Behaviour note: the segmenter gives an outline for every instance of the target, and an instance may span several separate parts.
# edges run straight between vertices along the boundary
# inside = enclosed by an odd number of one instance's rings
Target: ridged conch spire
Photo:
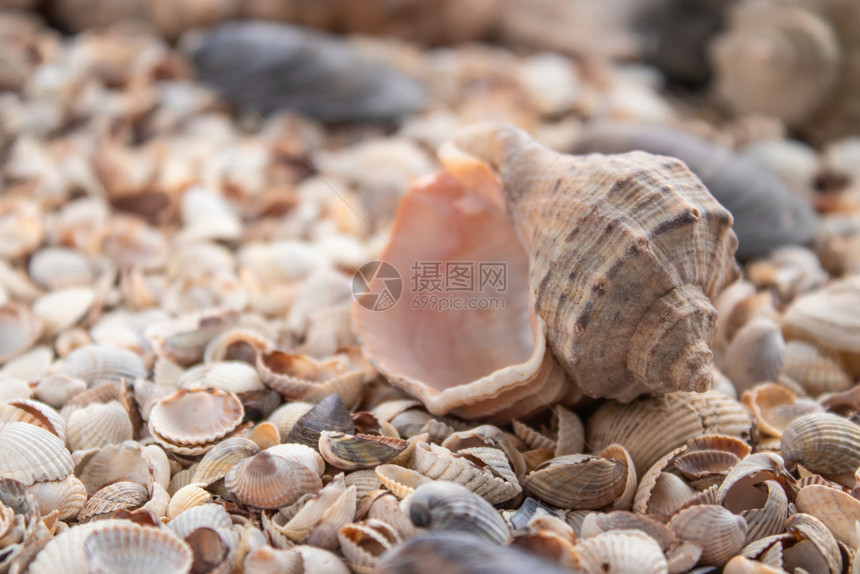
[[[517,128],[481,125],[465,129],[439,152],[445,168],[465,186],[506,210],[529,257],[529,285],[537,314],[546,322],[548,344],[567,375],[588,395],[628,401],[644,392],[703,391],[710,385],[711,342],[717,314],[710,301],[739,274],[733,258],[738,241],[731,229],[732,217],[680,160],[638,152],[616,155],[567,156],[545,148]]]

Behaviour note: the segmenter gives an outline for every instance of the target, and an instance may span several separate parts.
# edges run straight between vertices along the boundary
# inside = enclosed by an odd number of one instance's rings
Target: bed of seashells
[[[293,114],[237,114],[195,81],[183,54],[147,33],[121,28],[64,38],[26,13],[1,12],[0,85],[0,142],[0,572],[380,572],[552,570],[586,572],[860,572],[855,553],[860,543],[860,389],[855,384],[860,368],[860,138],[839,139],[819,150],[785,137],[786,127],[771,116],[743,116],[711,126],[708,113],[667,97],[648,68],[545,54],[525,56],[481,45],[423,51],[401,42],[355,39],[355,47],[418,75],[431,89],[431,104],[395,126],[327,126]],[[598,116],[679,125],[728,146],[775,173],[825,215],[813,248],[786,247],[744,265],[744,277],[719,297],[713,389],[703,393],[678,392],[629,402],[594,401],[507,424],[489,425],[429,413],[420,402],[388,384],[366,360],[351,323],[351,273],[381,252],[398,200],[415,179],[440,169],[433,153],[461,123],[499,119],[525,127],[550,148],[570,149],[584,121]]]

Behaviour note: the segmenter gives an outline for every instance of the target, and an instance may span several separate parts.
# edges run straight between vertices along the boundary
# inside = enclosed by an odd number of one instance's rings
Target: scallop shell
[[[181,389],[160,400],[151,410],[148,421],[151,434],[166,448],[170,449],[172,445],[191,446],[210,444],[231,433],[241,422],[244,415],[244,410],[240,401],[233,393],[209,389],[199,389],[191,390]]]
[[[755,317],[741,328],[731,342],[727,350],[724,362],[724,372],[735,385],[739,394],[756,383],[776,380],[782,368],[786,345],[779,325],[774,321],[765,317]]]
[[[353,436],[339,432],[323,431],[320,436],[319,445],[320,454],[332,466],[345,470],[355,470],[373,468],[391,460],[406,448],[408,442],[403,439],[361,434]]]
[[[106,403],[93,403],[73,412],[69,416],[67,425],[68,431],[68,443],[72,451],[91,448],[97,448],[112,444],[118,444],[133,438],[133,432],[132,423],[126,410],[118,401],[111,401]]]
[[[124,521],[93,532],[84,539],[83,548],[90,566],[94,573],[104,574],[121,571],[131,574],[180,574],[190,571],[193,557],[190,547],[183,541],[168,531],[143,527]]]
[[[197,465],[192,481],[209,485],[223,478],[235,464],[258,453],[260,449],[257,444],[247,438],[237,437],[232,437],[221,441],[205,454]]]
[[[856,276],[845,279],[833,281],[826,287],[795,299],[785,312],[783,327],[788,338],[801,338],[809,340],[827,349],[860,354],[860,324],[854,311],[860,306],[860,280]]]
[[[708,391],[704,393],[672,393],[661,397],[642,399],[631,404],[605,403],[587,420],[587,439],[593,450],[599,450],[614,442],[624,446],[635,463],[637,472],[641,475],[655,463],[662,455],[692,438],[710,434],[719,434],[746,438],[750,436],[752,421],[739,403],[715,391]]]
[[[119,481],[103,487],[89,498],[78,516],[79,521],[83,521],[103,515],[111,514],[122,509],[134,509],[144,504],[150,498],[147,488],[136,483],[125,481]]]
[[[38,339],[42,331],[41,323],[39,317],[27,305],[10,303],[0,306],[0,342],[0,364],[20,355],[33,346]]]
[[[806,392],[813,396],[817,396],[823,393],[840,391],[848,389],[852,383],[852,378],[847,372],[843,363],[838,353],[800,340],[786,342],[786,350],[781,373],[801,385]]]
[[[245,558],[243,565],[243,571],[247,574],[303,574],[304,568],[301,555],[296,552],[289,550],[282,550],[274,549],[268,546],[264,546],[248,554]]]
[[[239,502],[259,508],[279,508],[293,503],[302,495],[316,492],[322,488],[322,484],[316,472],[307,467],[294,464],[291,460],[274,454],[269,449],[241,461],[232,467],[225,477],[225,487]]]
[[[719,506],[709,505],[698,505],[680,511],[672,517],[669,523],[669,527],[679,538],[693,543],[702,548],[701,562],[708,565],[722,565],[743,548],[748,529],[746,521],[742,518]]]
[[[22,422],[12,422],[0,425],[0,474],[0,478],[9,478],[27,485],[39,482],[63,479],[71,473],[74,467],[71,455],[57,436],[39,427]]]
[[[222,505],[214,504],[204,504],[188,509],[169,521],[168,526],[178,537],[183,539],[196,529],[203,527],[207,527],[215,529],[217,531],[228,530],[232,527],[232,522],[229,515]]]
[[[752,413],[761,432],[776,437],[781,437],[784,430],[794,419],[807,414],[824,411],[818,403],[807,398],[799,398],[789,390],[782,386],[772,383],[766,383],[752,388],[742,396],[741,401]]]
[[[212,309],[183,315],[172,320],[152,325],[145,330],[144,335],[151,345],[156,354],[183,366],[187,366],[197,362],[202,358],[207,345],[216,337],[227,330],[235,326],[239,319],[239,313],[231,309]]]
[[[611,504],[622,496],[627,484],[628,472],[626,465],[618,461],[592,455],[576,454],[557,457],[539,466],[525,477],[524,486],[527,492],[543,501],[565,509],[597,509]]]
[[[820,485],[810,485],[801,489],[797,496],[796,503],[798,511],[812,515],[824,523],[837,540],[853,548],[860,542],[860,530],[857,525],[860,520],[860,501],[848,494],[835,489]]]
[[[738,257],[744,259],[762,256],[784,245],[809,243],[815,237],[818,226],[818,218],[810,205],[795,194],[773,174],[727,148],[691,134],[665,127],[647,124],[598,122],[587,127],[570,151],[577,153],[622,153],[637,150],[679,158],[698,176],[714,196],[734,217],[733,228],[738,238]]]
[[[844,473],[853,473],[860,464],[860,426],[847,419],[828,413],[814,413],[795,419],[785,430],[782,435],[780,447],[783,456],[787,462],[799,463],[814,472],[835,474]]]
[[[520,493],[522,489],[510,469],[507,480],[487,465],[477,464],[465,456],[458,455],[443,447],[425,442],[419,442],[416,446],[414,464],[414,469],[421,474],[436,481],[450,481],[464,486],[469,490],[484,498],[493,504],[498,504],[511,499]]]
[[[0,424],[17,421],[25,422],[45,429],[64,441],[66,440],[66,424],[60,415],[50,407],[38,401],[21,398],[7,400],[0,404]]]
[[[73,475],[69,475],[63,480],[36,483],[28,487],[28,491],[33,497],[41,514],[47,517],[52,511],[57,510],[59,520],[66,520],[77,517],[83,508],[87,498],[87,492],[84,484]]]
[[[419,486],[408,500],[408,514],[414,525],[420,527],[426,527],[432,531],[458,532],[475,536],[498,543],[504,542],[510,534],[508,527],[500,515],[491,504],[462,485],[443,480],[439,480]]]
[[[180,376],[177,382],[180,388],[206,388],[222,390],[236,394],[249,391],[262,390],[264,387],[255,368],[241,361],[219,361],[196,366],[189,369]]]
[[[94,387],[102,383],[111,382],[134,381],[135,379],[147,377],[147,370],[141,358],[133,352],[122,349],[97,345],[87,345],[73,351],[64,357],[55,374],[86,381],[89,387]]]
[[[211,501],[213,497],[211,493],[205,490],[203,483],[196,482],[184,486],[178,489],[170,498],[166,512],[166,516],[171,521],[177,517],[194,508],[205,505]]]
[[[579,542],[574,548],[574,552],[581,566],[589,572],[597,572],[601,571],[616,572],[666,573],[668,566],[667,561],[659,544],[651,537],[643,532],[631,530],[605,532]]]

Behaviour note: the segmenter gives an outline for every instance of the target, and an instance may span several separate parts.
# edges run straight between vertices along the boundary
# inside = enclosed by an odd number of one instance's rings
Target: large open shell
[[[360,305],[354,307],[357,331],[366,342],[377,340],[367,351],[368,358],[393,382],[420,398],[430,412],[441,414],[452,411],[466,417],[510,418],[527,414],[561,398],[567,392],[564,376],[546,347],[543,319],[531,314],[528,306],[527,259],[509,222],[490,204],[460,185],[448,175],[440,175],[415,187],[401,202],[389,245],[382,258],[395,267],[402,277],[418,261],[437,262],[456,261],[487,262],[505,265],[507,280],[506,292],[497,294],[503,301],[503,308],[490,311],[440,311],[430,308],[413,310],[413,301],[404,300],[384,311],[373,311]],[[379,275],[370,282],[370,292],[381,292],[385,279]],[[451,294],[465,304],[469,293],[458,292]],[[404,291],[404,298],[421,295]]]
[[[148,421],[150,430],[154,437],[168,449],[170,445],[189,446],[198,446],[212,443],[226,436],[240,424],[244,415],[244,411],[241,401],[232,393],[210,389],[181,389],[159,401],[151,410]]]

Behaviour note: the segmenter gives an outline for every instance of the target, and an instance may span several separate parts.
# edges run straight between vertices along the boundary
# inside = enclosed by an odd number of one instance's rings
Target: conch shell
[[[574,387],[586,395],[628,401],[645,392],[702,391],[710,386],[711,339],[717,314],[710,301],[739,274],[733,257],[737,246],[730,215],[680,160],[638,152],[613,156],[569,156],[544,148],[516,127],[479,126],[466,129],[441,149],[440,157],[449,174],[415,187],[401,204],[384,259],[403,272],[419,261],[506,262],[508,282],[502,310],[440,311],[416,308],[415,297],[381,312],[355,305],[356,330],[368,346],[367,356],[390,380],[420,398],[431,412],[503,419],[531,413],[552,402],[575,395]],[[562,385],[559,366],[576,387]],[[369,285],[381,289],[381,277]],[[544,352],[545,339],[552,354]]]

